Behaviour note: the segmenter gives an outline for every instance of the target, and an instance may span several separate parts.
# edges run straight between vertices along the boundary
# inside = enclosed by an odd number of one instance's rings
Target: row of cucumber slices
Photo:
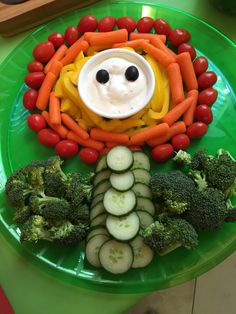
[[[154,222],[155,207],[153,203],[149,183],[151,177],[150,172],[150,164],[149,159],[145,153],[139,151],[133,152],[124,146],[116,146],[100,159],[96,168],[96,172],[93,183],[93,196],[90,213],[90,230],[87,237],[86,250],[86,257],[90,264],[96,267],[102,267],[111,273],[118,274],[126,272],[131,268],[145,267],[153,260],[153,251],[144,243],[142,238],[139,234],[140,230],[145,228]]]

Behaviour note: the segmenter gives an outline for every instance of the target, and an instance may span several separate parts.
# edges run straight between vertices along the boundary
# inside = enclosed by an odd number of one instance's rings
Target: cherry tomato
[[[45,74],[42,72],[31,72],[33,73],[28,73],[25,77],[24,81],[28,87],[35,89],[38,89],[41,85],[45,77]]]
[[[96,17],[92,16],[83,16],[80,20],[77,27],[79,32],[83,34],[85,32],[92,32],[96,30],[97,28],[98,23]]]
[[[138,32],[141,33],[149,33],[151,30],[154,24],[154,20],[152,18],[148,17],[142,17],[142,18],[138,20],[137,25],[136,27]]]
[[[30,110],[34,110],[36,107],[36,103],[38,95],[38,92],[37,91],[33,89],[31,89],[27,90],[24,94],[23,99],[23,104],[26,109]]]
[[[116,24],[116,19],[112,16],[106,16],[102,18],[99,22],[97,27],[99,32],[105,32],[112,31],[114,28]]]
[[[218,94],[217,90],[213,89],[215,88],[210,87],[210,88],[205,89],[199,93],[198,100],[199,105],[204,104],[208,105],[209,106],[213,104],[216,101]]]
[[[32,61],[27,64],[27,68],[29,72],[42,72],[44,67],[43,68],[43,64],[40,62],[36,61]]]
[[[58,143],[57,143],[55,148],[56,152],[60,157],[64,158],[68,158],[74,156],[78,153],[79,150],[78,145],[75,141],[69,140],[63,140]]]
[[[163,19],[159,18],[154,21],[154,26],[153,24],[156,33],[158,34],[162,34],[167,36],[168,37],[171,31],[171,26]]]
[[[212,86],[216,83],[217,79],[217,75],[212,71],[208,71],[203,73],[198,77],[198,86],[200,89],[204,89],[208,88]]]
[[[196,75],[198,76],[203,73],[206,72],[206,71],[208,67],[208,61],[204,56],[200,56],[196,58],[193,63],[194,70]]]
[[[190,55],[192,60],[194,60],[196,56],[196,51],[193,46],[188,43],[183,43],[179,45],[178,48],[178,54],[182,53],[183,52],[189,52]]]
[[[190,140],[188,136],[189,135],[183,134],[178,134],[174,136],[173,135],[173,139],[172,137],[171,143],[175,151],[182,150],[186,149],[189,145],[190,144]]]
[[[44,41],[35,46],[34,50],[33,51],[33,56],[35,59],[36,60],[43,63],[47,62],[51,59],[55,52],[55,49],[53,44],[49,41]]]
[[[64,42],[64,35],[58,32],[56,32],[52,33],[52,34],[48,36],[48,40],[55,46],[53,47],[58,47],[62,45]]]
[[[39,131],[37,137],[39,142],[44,145],[47,146],[54,146],[60,141],[60,137],[57,132],[49,128],[44,128]]]
[[[209,124],[211,123],[213,119],[213,115],[211,110],[209,106],[205,105],[198,105],[195,110],[194,116],[195,115],[197,121],[204,122],[205,124]]]
[[[71,45],[78,39],[79,35],[78,29],[74,26],[70,26],[66,28],[65,35],[65,41],[70,45]]]
[[[160,163],[161,163],[169,159],[170,159],[173,154],[174,150],[172,145],[170,144],[163,144],[156,146],[151,152],[151,157],[156,161]]]
[[[131,145],[127,147],[132,151],[141,151],[142,150],[142,146],[138,145]]]
[[[79,155],[81,160],[82,160],[86,163],[91,164],[95,163],[98,159],[99,158],[99,154],[95,149],[89,148],[82,148],[80,151]]]
[[[46,127],[46,122],[42,115],[38,114],[32,114],[28,116],[27,121],[29,128],[32,129],[32,130],[37,132]]]
[[[205,123],[201,122],[194,122],[193,124],[188,127],[187,128],[186,133],[189,137],[191,139],[197,139],[202,137],[207,131],[207,125]]]
[[[127,29],[128,32],[133,32],[135,30],[136,26],[136,22],[133,18],[128,16],[123,16],[125,17],[120,17],[117,21],[116,23],[119,29]]]
[[[172,30],[169,35],[169,39],[170,41],[173,46],[179,46],[180,44],[188,42],[190,39],[190,34],[187,30],[179,28],[176,28]]]
[[[100,150],[100,155],[105,155],[109,152],[111,148],[107,147],[105,147]]]

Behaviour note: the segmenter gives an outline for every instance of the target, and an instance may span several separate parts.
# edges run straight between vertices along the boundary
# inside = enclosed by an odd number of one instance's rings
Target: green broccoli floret
[[[156,202],[161,205],[164,210],[172,214],[180,214],[189,209],[192,194],[196,192],[196,188],[193,180],[179,170],[175,170],[177,171],[172,171],[160,173],[156,173],[150,180],[150,186],[155,203]]]
[[[88,223],[89,221],[89,208],[88,204],[81,204],[80,206],[76,207],[70,209],[70,213],[68,218],[73,224],[77,224],[82,222],[84,223]]]
[[[18,224],[22,224],[26,222],[32,214],[32,213],[29,207],[27,206],[23,206],[25,207],[19,208],[15,211],[13,218],[13,221]]]
[[[173,156],[173,161],[175,161],[178,165],[182,166],[183,165],[190,165],[191,161],[191,155],[188,153],[182,150],[179,150],[176,154],[174,158]]]
[[[182,246],[188,249],[195,248],[198,244],[198,236],[195,230],[192,225],[185,220],[180,218],[173,218],[169,217],[165,214],[158,215],[158,220],[153,223],[144,230],[141,235],[142,235],[144,239],[144,243],[148,245],[156,252],[160,255],[164,255],[171,252],[177,248]]]
[[[36,215],[32,215],[20,228],[21,232],[20,239],[22,241],[34,242],[38,242],[39,240],[43,240],[52,241],[52,239],[50,233],[48,229],[48,223],[42,216]]]
[[[43,186],[44,182],[44,173],[45,169],[46,161],[36,160],[29,163],[29,164],[24,167],[24,172],[25,170],[27,177],[27,183],[34,187],[38,187]]]

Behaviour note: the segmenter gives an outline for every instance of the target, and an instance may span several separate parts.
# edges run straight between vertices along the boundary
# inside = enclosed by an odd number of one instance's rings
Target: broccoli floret
[[[22,224],[26,222],[32,214],[32,213],[29,207],[27,206],[25,206],[21,208],[18,208],[14,214],[13,221],[18,224]]]
[[[174,158],[173,159],[177,164],[181,166],[182,165],[190,165],[191,161],[191,155],[188,153],[182,150],[179,150],[176,154]]]
[[[206,180],[206,175],[200,171],[196,170],[190,170],[188,173],[189,176],[193,179],[196,184],[199,191],[201,191],[207,188],[208,186],[208,184]]]
[[[77,243],[85,239],[87,233],[88,227],[88,226],[84,224],[80,224],[74,225],[68,221],[66,221],[59,227],[52,227],[50,230],[53,240],[57,243],[63,245],[72,245]]]
[[[189,209],[192,194],[196,192],[196,188],[193,180],[179,170],[171,171],[163,173],[157,173],[151,178],[150,182],[150,186],[155,203],[156,202],[162,205],[163,209],[172,214],[180,214]]]
[[[182,246],[188,249],[195,248],[198,244],[198,236],[195,230],[192,225],[185,220],[180,218],[173,218],[169,217],[165,214],[158,215],[158,220],[153,223],[144,230],[141,235],[143,236],[144,242],[152,248],[156,252],[160,255],[164,255]]]
[[[27,181],[31,186],[36,187],[43,186],[44,182],[44,173],[45,169],[46,161],[36,160],[31,162],[26,166],[24,168],[25,173],[26,171],[27,177]]]
[[[48,229],[48,222],[41,216],[37,215],[33,215],[20,227],[21,232],[20,239],[22,241],[37,242],[40,240],[45,240],[52,241],[52,239],[50,233]]]
[[[84,223],[88,223],[89,221],[89,208],[88,204],[81,204],[80,206],[75,208],[71,208],[70,213],[68,218],[73,224],[77,224],[82,222]]]

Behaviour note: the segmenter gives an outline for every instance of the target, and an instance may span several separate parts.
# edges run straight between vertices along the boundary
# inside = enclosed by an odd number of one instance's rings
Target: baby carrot
[[[167,123],[161,123],[159,124],[154,126],[146,129],[145,130],[141,130],[137,133],[132,136],[131,136],[129,144],[135,145],[138,144],[138,145],[144,142],[146,142],[152,139],[163,135],[168,133],[169,129],[169,127]]]
[[[85,33],[84,35],[85,37],[88,41],[91,46],[102,45],[112,44],[124,42],[128,40],[128,31],[125,29],[121,29],[117,30],[108,32],[96,32],[89,34],[89,35]]]
[[[169,81],[172,99],[173,103],[176,104],[177,104],[183,101],[185,96],[184,97],[184,92],[182,78],[179,65],[176,63],[171,63],[167,68],[167,73]]]
[[[92,139],[104,142],[112,142],[122,144],[126,144],[129,140],[129,136],[125,134],[112,132],[105,131],[101,129],[97,128],[92,128],[90,132],[90,135]]]
[[[173,62],[173,58],[168,54],[167,54],[163,51],[160,49],[155,47],[151,44],[145,41],[143,42],[142,43],[142,47],[144,51],[145,51],[151,56],[163,65],[166,66],[167,66]]]
[[[153,37],[155,38],[151,38],[150,43],[157,48],[161,49],[164,52],[171,58],[172,62],[175,62],[175,58],[176,59],[173,55],[173,54],[170,53],[170,49],[163,43],[159,37]]]
[[[63,138],[66,138],[67,133],[69,132],[67,128],[65,128],[62,124],[58,125],[53,125],[50,121],[50,117],[48,112],[46,111],[42,111],[41,115],[43,116],[46,121],[48,125],[49,126],[55,131]]]
[[[105,145],[106,143],[106,147],[110,148],[114,147],[118,145],[118,143],[112,142],[106,142]]]
[[[198,99],[198,94],[199,94],[198,90],[192,90],[187,93],[187,96],[192,96],[193,98],[192,104],[191,105],[188,109],[184,114],[183,117],[183,121],[185,122],[186,126],[188,126],[192,124],[194,120],[194,114],[196,107]]]
[[[117,48],[128,47],[136,49],[137,48],[142,48],[142,42],[144,41],[149,42],[149,40],[145,39],[139,39],[135,40],[132,40],[121,43],[119,43],[113,44],[112,48]]]
[[[104,147],[104,143],[91,139],[84,140],[77,135],[72,131],[69,131],[67,134],[67,139],[72,140],[85,147],[93,148],[99,151]]]
[[[170,126],[180,118],[186,111],[191,106],[193,99],[193,97],[191,96],[189,97],[188,97],[181,102],[179,103],[174,107],[163,117],[162,121]]]
[[[60,125],[61,123],[60,103],[60,99],[55,96],[54,92],[51,92],[49,98],[49,113],[50,123],[53,125]]]
[[[88,50],[89,46],[88,42],[83,39],[83,36],[76,41],[76,42],[70,46],[66,52],[66,55],[59,61],[64,65],[66,65],[72,63],[80,52],[82,51],[85,52]]]
[[[166,35],[155,34],[147,33],[141,33],[131,32],[129,36],[129,40],[143,39],[147,39],[150,40],[154,38],[159,38],[164,44],[166,41]]]
[[[64,56],[67,50],[68,49],[66,45],[65,46],[64,44],[60,46],[57,50],[53,56],[45,66],[44,69],[44,73],[47,74],[50,70],[51,65],[55,62],[53,61],[60,61]]]
[[[189,53],[188,52],[184,52],[177,55],[176,60],[180,67],[181,72],[183,79],[184,82],[188,91],[195,89],[198,89],[198,84],[192,61]]]
[[[59,75],[62,68],[63,68],[63,64],[59,61],[54,61],[51,66],[50,68],[50,72],[54,74],[56,77],[57,79]]]
[[[73,131],[76,135],[80,137],[84,140],[88,139],[89,138],[89,134],[80,126],[67,114],[66,113],[62,113],[61,116],[62,121],[68,129]]]
[[[50,93],[54,84],[56,80],[56,77],[54,73],[48,72],[46,75],[44,80],[40,88],[38,93],[38,97],[36,103],[36,107],[41,110],[45,110],[47,106],[49,99]]]

